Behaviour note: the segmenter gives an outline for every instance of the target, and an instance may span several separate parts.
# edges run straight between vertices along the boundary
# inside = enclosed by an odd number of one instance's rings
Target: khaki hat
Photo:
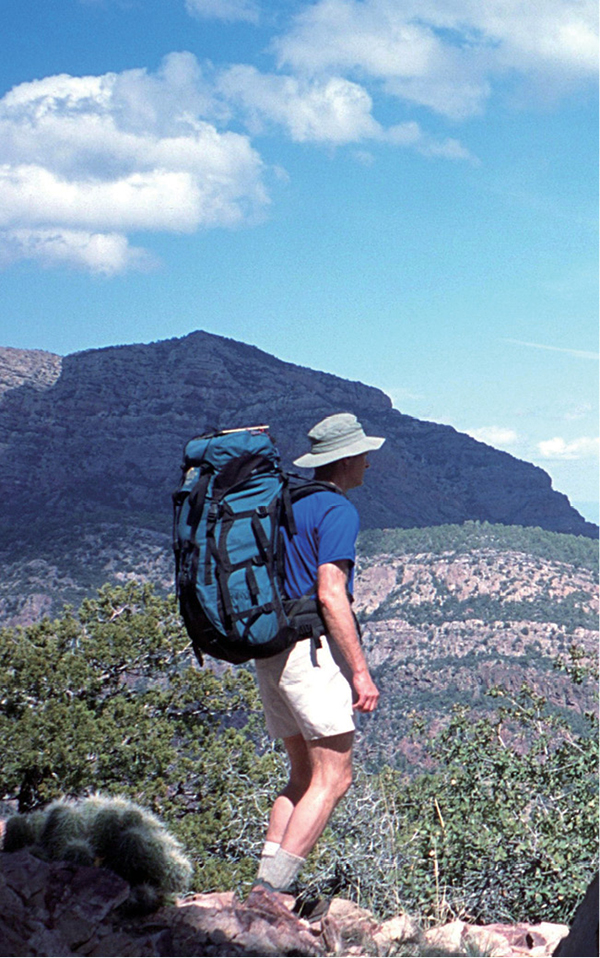
[[[328,417],[316,424],[308,433],[311,444],[311,451],[294,460],[294,465],[303,468],[313,468],[331,463],[346,457],[350,457],[381,448],[385,438],[366,436],[362,426],[355,415],[348,413],[340,413]]]

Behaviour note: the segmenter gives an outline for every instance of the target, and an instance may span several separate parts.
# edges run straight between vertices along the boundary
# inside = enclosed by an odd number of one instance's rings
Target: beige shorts
[[[286,738],[300,733],[306,741],[355,731],[354,713],[352,708],[353,694],[348,667],[335,645],[323,635],[320,649],[312,639],[301,640],[289,649],[268,659],[256,660],[256,671],[269,734],[275,738]]]

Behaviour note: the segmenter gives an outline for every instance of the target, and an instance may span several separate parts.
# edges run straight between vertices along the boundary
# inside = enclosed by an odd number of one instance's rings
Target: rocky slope
[[[129,920],[122,915],[122,906],[130,890],[126,882],[107,869],[78,866],[68,862],[45,862],[22,850],[12,854],[0,853],[0,955],[199,956],[317,956],[463,955],[484,954],[491,956],[549,956],[568,932],[567,926],[557,924],[472,926],[460,921],[425,931],[405,913],[381,922],[370,912],[345,899],[334,899],[325,914],[313,922],[293,914],[294,897],[256,889],[243,903],[232,892],[192,895],[147,917]]]
[[[567,659],[572,645],[593,656],[597,648],[598,589],[595,569],[512,547],[508,530],[503,540],[486,546],[484,534],[480,547],[463,552],[449,539],[447,552],[362,555],[356,589],[356,608],[363,625],[365,646],[382,696],[376,715],[363,725],[363,753],[373,768],[385,763],[401,766],[419,761],[421,755],[410,732],[411,712],[424,717],[430,728],[445,720],[454,704],[473,705],[476,711],[484,711],[494,704],[485,694],[493,686],[501,686],[516,696],[525,682],[546,699],[551,709],[569,717],[577,728],[577,715],[593,707],[594,691],[591,685],[575,686],[566,674],[554,668],[557,658]],[[556,547],[566,537],[556,536]]]
[[[374,769],[385,763],[401,767],[421,762],[421,753],[411,733],[411,712],[416,712],[433,728],[445,720],[457,702],[483,711],[494,705],[484,693],[499,684],[516,694],[524,682],[530,685],[577,728],[581,712],[594,707],[592,687],[574,685],[565,673],[553,668],[557,657],[566,657],[573,644],[592,654],[597,647],[598,598],[595,545],[591,540],[551,533],[472,523],[463,526],[421,531],[421,541],[414,541],[413,530],[363,536],[356,582],[356,609],[363,625],[365,645],[382,697],[376,714],[362,722],[360,749],[363,760]],[[107,525],[87,534],[69,554],[59,551],[52,560],[40,558],[5,562],[0,591],[0,623],[25,626],[45,613],[56,614],[65,600],[76,605],[105,581],[118,584],[132,578],[152,581],[162,593],[172,591],[173,569],[168,536],[158,532],[137,532],[125,537],[119,527]]]
[[[476,441],[450,427],[419,421],[392,409],[390,401],[380,390],[280,361],[254,347],[198,331],[186,337],[150,344],[93,350],[64,357],[58,379],[52,381],[60,365],[56,357],[23,356],[22,351],[4,350],[2,357],[14,372],[3,376],[7,387],[0,400],[0,496],[9,505],[0,524],[0,547],[31,558],[39,557],[56,536],[72,533],[69,550],[86,534],[94,535],[103,523],[167,532],[170,520],[170,494],[177,480],[182,446],[190,436],[211,429],[269,422],[288,467],[293,455],[306,448],[305,432],[318,418],[342,410],[354,411],[372,434],[387,436],[387,443],[374,458],[368,484],[355,494],[364,528],[427,526],[476,520],[530,526],[594,537],[598,528],[586,522],[570,505],[566,496],[552,490],[550,477],[540,469]]]
[[[7,391],[24,385],[39,389],[44,389],[54,384],[60,375],[62,364],[62,358],[55,354],[40,350],[27,350],[8,347],[0,347],[0,396]]]

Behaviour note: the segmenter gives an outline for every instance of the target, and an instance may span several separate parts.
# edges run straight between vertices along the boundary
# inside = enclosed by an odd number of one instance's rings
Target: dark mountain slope
[[[79,527],[89,533],[103,521],[166,531],[170,520],[170,494],[177,478],[182,446],[190,435],[214,428],[269,422],[286,464],[307,446],[305,432],[320,417],[345,409],[356,413],[370,433],[388,437],[383,449],[372,457],[373,466],[366,487],[355,493],[364,528],[427,526],[476,520],[530,526],[594,537],[598,528],[582,519],[562,494],[552,491],[550,477],[542,470],[478,442],[446,426],[421,421],[397,412],[380,390],[280,361],[254,347],[198,331],[184,338],[143,345],[112,347],[64,357],[60,377],[45,388],[28,384],[7,389],[0,401],[0,494],[9,507],[2,518],[1,540],[12,552],[17,544],[34,552],[47,534]]]

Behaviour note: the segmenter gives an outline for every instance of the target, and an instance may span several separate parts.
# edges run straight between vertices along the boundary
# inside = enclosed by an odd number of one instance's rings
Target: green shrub
[[[487,547],[502,551],[517,551],[556,561],[560,561],[598,572],[598,543],[591,538],[547,531],[539,527],[510,526],[477,521],[467,521],[461,525],[452,524],[423,528],[374,530],[364,530],[359,537],[359,554],[367,557],[385,553],[398,555],[426,553],[443,554],[462,554]]]
[[[0,738],[9,744],[0,755],[0,800],[17,802],[19,813],[32,812],[63,796],[82,797],[101,789],[105,796],[122,796],[158,815],[188,850],[194,865],[193,889],[198,891],[248,887],[254,877],[270,802],[283,776],[283,760],[278,749],[267,744],[254,678],[245,668],[219,670],[197,667],[173,597],[162,600],[149,585],[131,582],[122,588],[103,587],[95,599],[85,600],[77,612],[70,610],[55,620],[46,619],[22,630],[3,630],[0,643]],[[53,840],[60,844],[63,809],[58,815]],[[30,834],[31,823],[10,826],[16,842],[19,828]]]
[[[496,690],[496,712],[475,720],[467,707],[455,706],[447,728],[423,744],[435,766],[434,771],[409,778],[389,769],[368,777],[359,772],[356,785],[332,821],[321,844],[322,855],[311,860],[310,894],[343,894],[386,916],[403,909],[433,923],[457,918],[478,922],[554,921],[569,922],[597,866],[598,840],[597,787],[598,755],[597,719],[591,712],[582,717],[584,729],[575,734],[561,716],[550,712],[544,699],[525,686],[513,700],[504,690]],[[576,652],[574,662],[568,667],[574,681],[582,681],[588,670]]]
[[[184,886],[179,841],[186,848],[195,869],[190,887],[198,891],[234,889],[245,892],[254,878],[270,804],[286,776],[281,747],[266,744],[254,680],[246,669],[197,669],[172,599],[159,599],[149,587],[132,583],[120,589],[103,588],[95,600],[86,600],[79,611],[17,631],[5,630],[0,643],[0,736],[5,744],[0,761],[0,800],[18,801],[20,814],[9,819],[4,850],[46,846],[44,854],[82,863],[102,859],[134,882],[131,903],[148,908],[162,895]],[[593,715],[582,716],[573,730],[528,688],[512,702],[506,694],[495,697],[496,713],[478,719],[459,705],[446,729],[433,740],[423,742],[423,766],[435,769],[412,777],[385,768],[370,776],[359,765],[355,785],[340,807],[301,876],[308,893],[342,894],[385,916],[405,909],[430,921],[457,916],[479,920],[568,920],[589,879],[596,853],[596,801],[594,793],[597,748]],[[583,681],[590,668],[575,652],[568,669],[574,682]],[[86,802],[53,801],[62,796],[89,796]],[[164,821],[177,840],[165,837],[157,823]],[[390,724],[402,714],[389,710]]]

